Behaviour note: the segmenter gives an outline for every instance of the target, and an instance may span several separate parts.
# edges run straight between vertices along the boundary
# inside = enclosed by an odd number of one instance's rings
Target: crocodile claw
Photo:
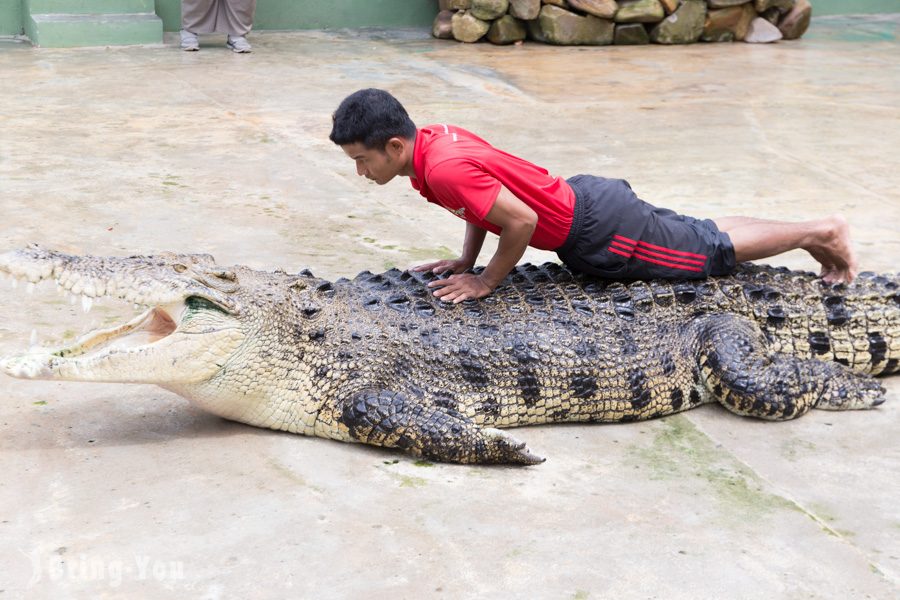
[[[483,430],[484,440],[489,443],[490,462],[526,465],[534,465],[543,463],[546,459],[533,453],[526,447],[526,443],[520,441],[504,431],[493,428],[487,428]]]

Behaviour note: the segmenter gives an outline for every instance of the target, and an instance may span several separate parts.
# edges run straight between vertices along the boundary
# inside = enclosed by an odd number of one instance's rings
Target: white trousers
[[[246,35],[250,31],[256,4],[256,0],[182,0],[182,28],[193,33],[213,33],[218,32],[238,36]]]

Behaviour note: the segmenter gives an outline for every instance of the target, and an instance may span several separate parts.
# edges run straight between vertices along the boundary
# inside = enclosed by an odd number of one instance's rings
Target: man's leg
[[[848,225],[844,218],[836,214],[822,219],[794,223],[759,219],[748,217],[726,217],[714,220],[720,230],[728,234],[734,246],[737,262],[766,258],[795,249],[804,249],[822,265],[821,276],[828,283],[853,281],[857,273],[856,257],[851,244]]]

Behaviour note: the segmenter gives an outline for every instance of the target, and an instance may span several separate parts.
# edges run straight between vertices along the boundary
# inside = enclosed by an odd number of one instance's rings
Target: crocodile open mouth
[[[64,358],[72,358],[89,354],[111,353],[134,350],[140,347],[153,344],[175,332],[185,308],[184,303],[177,303],[164,307],[152,307],[125,324],[110,328],[97,330],[86,333],[73,344],[52,351],[52,355]]]
[[[190,297],[147,308],[125,324],[90,331],[71,343],[57,347],[34,346],[25,353],[0,359],[0,371],[18,378],[145,383],[187,383],[203,381],[222,368],[224,361],[243,340],[244,335],[229,313],[213,302],[199,296]]]
[[[75,304],[80,300],[85,313],[91,311],[95,301],[106,298],[132,303],[140,313],[123,324],[90,330],[75,340],[56,345],[36,345],[37,331],[33,332],[31,348],[20,354],[0,358],[0,372],[19,378],[123,382],[191,382],[201,380],[221,368],[221,364],[209,358],[219,349],[224,357],[242,341],[243,335],[237,326],[234,308],[225,296],[193,279],[186,279],[181,289],[154,273],[134,273],[124,269],[114,274],[102,274],[88,268],[80,270],[67,268],[65,264],[32,258],[27,252],[41,252],[36,250],[0,255],[0,280],[12,278],[13,288],[24,284],[30,294],[41,282],[51,282]]]
[[[210,256],[167,253],[160,255],[117,257],[98,257],[69,255],[32,245],[22,249],[0,254],[0,279],[12,277],[14,288],[23,283],[30,293],[41,282],[52,282],[76,304],[79,299],[85,312],[91,311],[95,300],[106,298],[132,303],[140,313],[126,323],[85,333],[76,340],[55,347],[35,345],[36,331],[30,349],[24,353],[0,359],[0,372],[19,378],[169,384],[192,384],[205,381],[221,370],[233,352],[243,343],[245,336],[238,317],[240,311],[230,295],[238,288],[233,272],[212,267],[214,260]]]
[[[130,257],[97,261],[87,260],[82,263],[80,258],[44,250],[36,245],[22,250],[0,254],[0,280],[10,280],[14,288],[22,286],[30,293],[43,282],[52,283],[75,304],[79,301],[85,312],[89,312],[97,300],[108,298],[134,304],[135,310],[144,311],[125,324],[87,332],[74,342],[58,348],[35,347],[36,331],[32,335],[32,347],[28,354],[40,353],[59,358],[73,358],[136,350],[169,337],[197,313],[212,311],[218,314],[233,315],[233,308],[225,295],[203,284],[203,277],[188,271],[193,263],[190,256],[184,257],[184,264],[176,260],[170,264],[155,257]],[[206,326],[203,332],[209,332],[213,329]]]

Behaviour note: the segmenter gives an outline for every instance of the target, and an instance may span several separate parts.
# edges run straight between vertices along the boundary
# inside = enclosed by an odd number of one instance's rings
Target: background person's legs
[[[251,47],[244,37],[251,29],[257,0],[182,0],[182,47],[186,50],[195,50],[199,48],[196,37],[197,33],[205,33],[224,32],[228,34],[228,46],[236,52],[249,52]],[[185,36],[188,42],[186,47]]]
[[[849,227],[845,219],[837,214],[821,219],[794,223],[745,217],[726,217],[714,220],[720,230],[728,234],[734,246],[737,262],[766,258],[795,249],[804,249],[822,265],[821,276],[827,283],[850,282],[857,275],[857,265],[849,234]]]
[[[220,0],[221,9],[219,17],[223,21],[228,32],[227,46],[237,53],[246,53],[251,52],[251,46],[245,37],[252,27],[252,21],[257,0]]]
[[[182,0],[182,29],[195,34],[202,33],[212,33],[216,31],[216,26],[217,0]]]
[[[224,26],[230,36],[238,36],[242,37],[248,34],[251,29],[257,0],[225,0],[219,4],[221,5],[219,16],[220,22],[224,22]]]

